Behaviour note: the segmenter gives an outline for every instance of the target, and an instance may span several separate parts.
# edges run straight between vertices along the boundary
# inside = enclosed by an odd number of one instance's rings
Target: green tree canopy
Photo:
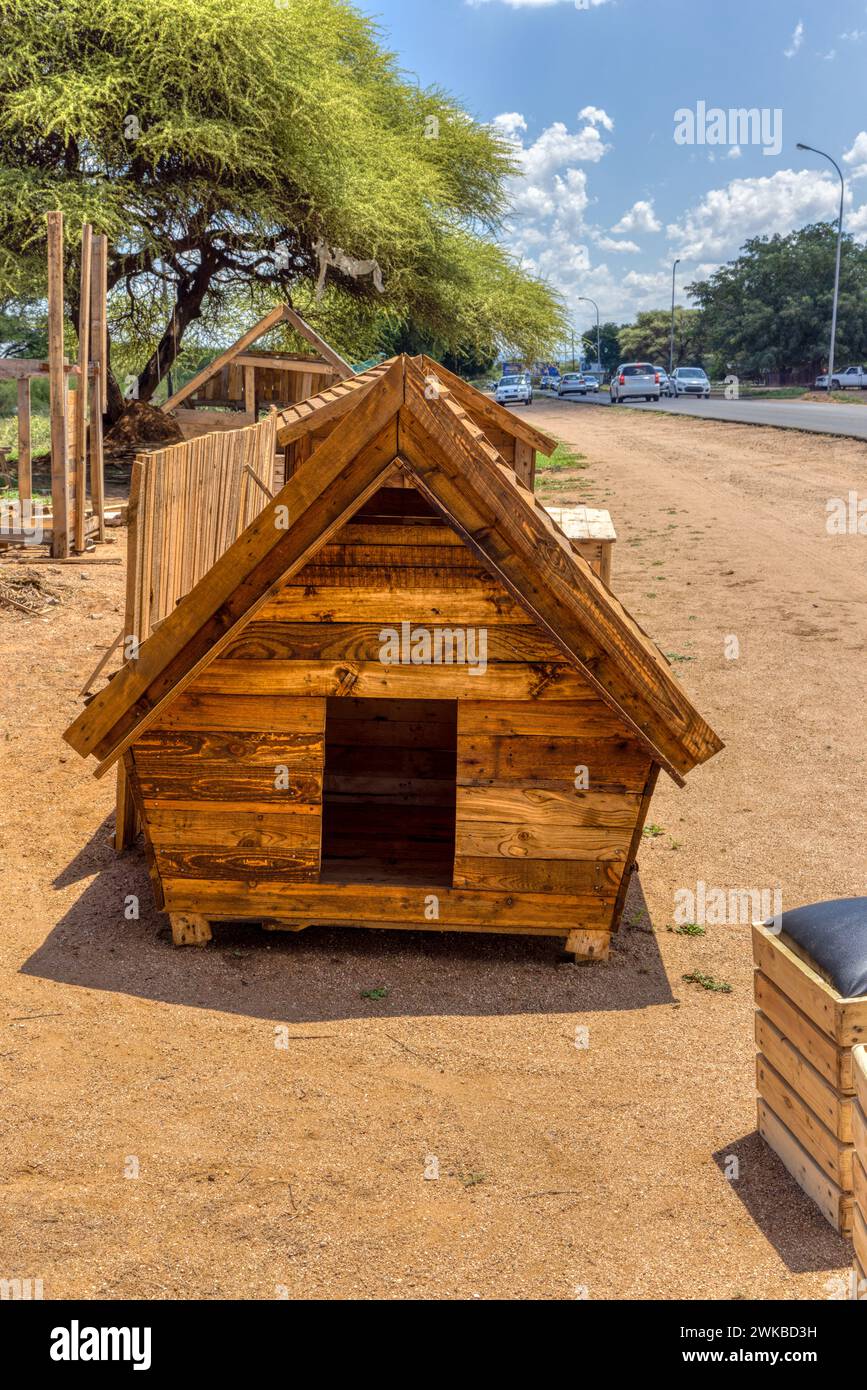
[[[671,309],[659,309],[639,313],[634,324],[622,326],[619,331],[620,361],[648,361],[668,368],[671,342]],[[702,365],[702,332],[701,315],[697,310],[675,307],[674,365]]]
[[[614,371],[622,360],[619,338],[620,330],[614,321],[609,321],[600,324],[599,339],[601,360],[604,371],[609,373]],[[595,327],[587,333],[587,349],[590,360],[595,360],[596,333]]]
[[[837,228],[829,224],[813,224],[784,236],[753,238],[746,242],[739,257],[716,271],[710,278],[687,287],[700,308],[706,346],[727,366],[746,376],[807,366],[815,371],[827,365],[831,317]],[[837,365],[867,359],[867,250],[844,234],[842,249],[839,308],[835,357]]]
[[[530,357],[550,349],[563,327],[559,301],[549,288],[529,279],[493,239],[506,205],[505,184],[514,167],[508,146],[493,130],[474,121],[450,95],[411,82],[382,47],[375,24],[343,0],[0,0],[4,41],[0,54],[0,299],[34,300],[44,293],[44,212],[59,206],[67,215],[70,270],[82,220],[109,234],[112,330],[151,356],[139,376],[139,396],[147,400],[173,361],[191,323],[215,331],[225,310],[247,297],[252,314],[277,298],[291,299],[327,333],[330,322],[350,335],[334,344],[350,355],[369,338],[371,316],[379,327],[410,319],[449,350],[513,347]],[[322,266],[316,247],[340,248],[357,262],[375,261],[381,276],[330,266],[322,298],[311,292]],[[69,277],[69,296],[75,316],[75,276]]]

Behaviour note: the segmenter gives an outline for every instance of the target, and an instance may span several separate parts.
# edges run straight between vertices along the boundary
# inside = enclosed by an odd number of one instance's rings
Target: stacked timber
[[[853,1116],[854,1157],[853,1166],[854,1202],[852,1238],[854,1247],[854,1260],[860,1297],[867,1297],[867,1046],[860,1045],[853,1050],[853,1065],[855,1089]]]
[[[758,1130],[837,1232],[848,1235],[853,1231],[854,1135],[856,1125],[855,1070],[852,1048],[867,1035],[867,997],[844,998],[811,958],[785,933],[754,924],[753,936],[755,1003],[755,1033],[757,1048]]]

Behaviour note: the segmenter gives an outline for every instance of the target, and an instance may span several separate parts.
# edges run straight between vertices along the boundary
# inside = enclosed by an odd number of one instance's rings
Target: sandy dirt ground
[[[152,900],[140,850],[117,859],[110,845],[114,779],[96,780],[59,735],[81,706],[77,691],[122,623],[122,567],[41,567],[62,601],[39,620],[0,611],[2,966],[0,1276],[43,1278],[45,1297],[130,1298],[825,1298],[829,1276],[849,1265],[849,1252],[755,1134],[753,1015],[748,925],[709,926],[703,938],[669,932],[678,887],[782,887],[783,905],[864,892],[866,538],[825,533],[825,500],[865,487],[866,446],[850,441],[554,403],[532,406],[532,416],[585,454],[587,467],[546,477],[544,499],[609,506],[619,532],[612,583],[660,645],[728,748],[678,790],[663,777],[650,816],[661,833],[646,839],[611,962],[580,967],[558,962],[558,941],[323,929],[283,936],[225,927],[210,948],[175,950]],[[732,985],[732,993],[709,992],[682,979],[696,970]],[[125,920],[128,895],[140,897],[140,919]]]

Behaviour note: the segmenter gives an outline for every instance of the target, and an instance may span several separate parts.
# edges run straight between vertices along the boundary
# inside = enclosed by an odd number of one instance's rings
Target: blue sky
[[[746,238],[836,217],[840,182],[826,161],[794,149],[799,140],[825,150],[840,163],[846,177],[846,228],[867,240],[867,4],[864,0],[828,0],[807,7],[798,0],[560,0],[361,0],[361,8],[379,21],[385,43],[424,84],[439,84],[457,96],[479,120],[495,122],[514,142],[524,172],[511,190],[515,209],[503,238],[527,264],[548,278],[565,294],[576,329],[586,330],[593,313],[576,298],[585,293],[598,301],[603,320],[630,321],[636,311],[669,303],[672,259],[680,256],[678,301],[687,303],[682,287],[733,256]],[[710,120],[712,109],[755,108],[766,110],[765,145],[738,139],[744,130],[717,122],[710,133],[726,143],[676,143],[675,126],[690,134],[679,110],[693,113],[698,131],[699,102]]]

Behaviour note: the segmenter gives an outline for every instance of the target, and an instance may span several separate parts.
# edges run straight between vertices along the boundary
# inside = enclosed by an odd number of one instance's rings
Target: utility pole
[[[841,187],[837,237],[835,270],[828,372],[828,392],[830,397],[834,367],[836,328],[837,323],[841,256],[842,231],[845,188],[844,176],[835,160],[826,153],[798,141],[797,149],[815,153],[827,159],[834,167],[840,179]]]
[[[676,268],[680,262],[679,258],[674,261],[672,268],[671,320],[670,341],[670,352],[669,377],[673,373],[674,365],[673,359],[674,355],[675,317],[675,276]]]
[[[601,366],[600,333],[600,323],[599,308],[595,301],[585,296],[578,296],[579,301],[588,302],[592,304],[596,312],[597,342],[597,366]]]

